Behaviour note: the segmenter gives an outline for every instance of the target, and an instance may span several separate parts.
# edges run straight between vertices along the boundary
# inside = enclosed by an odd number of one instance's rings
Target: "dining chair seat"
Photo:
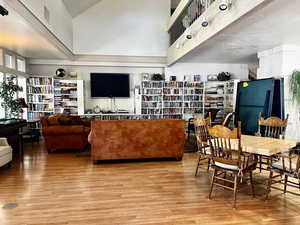
[[[291,160],[287,157],[283,158],[283,159],[276,162],[272,163],[272,167],[273,169],[277,169],[287,173],[291,173],[296,172],[297,168],[297,155],[296,157],[292,157]]]

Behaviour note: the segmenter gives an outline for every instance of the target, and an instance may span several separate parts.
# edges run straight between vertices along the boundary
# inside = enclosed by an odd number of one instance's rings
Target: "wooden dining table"
[[[276,154],[294,147],[296,146],[297,142],[293,140],[282,139],[278,139],[266,137],[252,136],[246,135],[242,135],[241,138],[241,143],[242,151],[245,152],[269,157]],[[233,142],[233,149],[238,149],[237,142]]]

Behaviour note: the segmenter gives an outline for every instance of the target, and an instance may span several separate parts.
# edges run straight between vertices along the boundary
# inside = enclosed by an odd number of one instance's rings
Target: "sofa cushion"
[[[46,135],[58,136],[65,135],[73,135],[71,134],[80,135],[84,134],[87,132],[88,135],[88,131],[85,130],[86,127],[77,125],[71,125],[65,126],[59,125],[61,126],[51,126],[45,129],[43,129],[43,134]]]
[[[0,146],[0,157],[4,155],[9,154],[12,152],[12,148],[9,146]]]
[[[80,117],[76,116],[70,116],[66,117],[62,117],[58,119],[60,125],[84,125],[84,124]]]
[[[48,125],[51,126],[55,126],[60,125],[60,119],[65,118],[66,118],[68,117],[62,114],[60,115],[52,115],[47,118]]]

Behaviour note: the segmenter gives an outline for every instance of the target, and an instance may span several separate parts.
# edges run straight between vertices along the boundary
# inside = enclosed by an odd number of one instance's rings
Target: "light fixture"
[[[221,11],[225,11],[225,10],[229,9],[232,3],[232,1],[230,0],[220,0],[219,8]]]
[[[203,15],[202,22],[201,23],[202,27],[206,27],[210,24],[209,23],[206,17],[204,16]]]

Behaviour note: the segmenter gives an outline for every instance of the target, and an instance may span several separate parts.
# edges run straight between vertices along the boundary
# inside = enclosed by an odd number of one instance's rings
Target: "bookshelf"
[[[77,80],[64,80],[54,79],[54,111],[55,113],[59,113],[76,114],[74,115],[83,114],[81,113],[85,110],[82,110],[83,106],[83,81]]]
[[[235,105],[237,90],[237,85],[239,81],[240,80],[232,80],[228,81],[211,81],[205,82],[204,95],[204,112],[206,112],[210,109],[219,109],[219,111],[215,120],[215,123],[222,123],[222,122],[226,115],[227,114],[234,111],[235,109]]]
[[[83,80],[63,80],[55,79],[48,77],[38,77],[34,76],[27,79],[27,98],[28,106],[27,119],[30,121],[38,120],[42,116],[50,115],[56,113],[66,113],[74,115],[84,114],[84,84]]]
[[[184,91],[184,82],[180,81],[166,81],[164,82],[163,95],[163,118],[170,119],[180,119],[182,118],[183,110],[183,103],[184,99],[183,95]]]
[[[238,85],[239,80],[232,80],[224,82],[222,81],[213,81],[201,82],[201,79],[196,74],[191,81],[143,81],[139,93],[141,97],[141,103],[137,104],[137,107],[141,106],[141,110],[136,110],[149,119],[161,118],[180,119],[188,119],[192,117],[205,115],[206,112],[210,109],[219,109],[217,116],[216,122],[220,123],[224,118],[227,113],[234,111],[235,106],[237,83]]]
[[[184,83],[184,103],[183,114],[188,116],[198,114],[202,115],[203,113],[203,98],[204,84],[203,82],[195,81],[192,82],[186,81]]]
[[[161,118],[161,116],[163,108],[163,95],[162,97],[163,89],[163,81],[142,81],[141,96],[141,114],[146,118],[152,119]]]
[[[29,77],[27,80],[27,92],[28,112],[27,119],[30,120],[36,120],[40,118],[42,116],[48,115],[54,113],[54,104],[53,83],[53,79],[48,77]]]

